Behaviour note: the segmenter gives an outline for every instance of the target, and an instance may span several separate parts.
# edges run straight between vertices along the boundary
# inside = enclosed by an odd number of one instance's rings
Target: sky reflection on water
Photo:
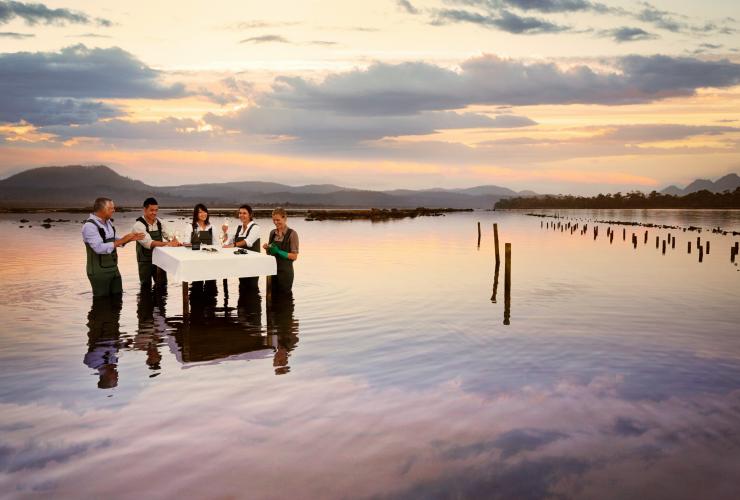
[[[121,263],[125,293],[121,303],[93,303],[84,274],[84,255],[77,224],[60,224],[49,229],[18,228],[17,216],[4,216],[0,225],[8,235],[0,282],[0,308],[5,319],[0,342],[0,489],[8,496],[56,496],[238,497],[539,498],[558,495],[575,498],[733,498],[740,485],[735,474],[740,454],[740,272],[728,260],[733,237],[702,233],[714,246],[701,264],[683,246],[697,234],[679,233],[677,249],[662,255],[651,240],[635,249],[627,242],[540,230],[540,219],[514,214],[479,212],[378,224],[290,221],[302,236],[294,296],[269,308],[260,294],[241,293],[231,279],[228,299],[219,283],[218,296],[194,309],[190,322],[182,320],[180,286],[171,282],[166,296],[139,294],[133,248],[124,248]],[[498,222],[502,243],[513,243],[511,325],[503,325],[503,268],[496,303],[491,302],[494,271],[491,225]],[[485,228],[480,248],[476,244],[478,219]],[[119,214],[121,228],[133,215]]]

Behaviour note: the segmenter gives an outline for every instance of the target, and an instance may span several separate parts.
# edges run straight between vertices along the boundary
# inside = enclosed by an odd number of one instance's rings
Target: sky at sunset
[[[0,0],[0,179],[37,165],[106,164],[125,175],[156,185],[243,180],[272,181],[295,185],[329,183],[368,189],[458,187],[491,184],[540,192],[590,194],[638,189],[645,191],[740,171],[740,9],[736,0],[609,1],[569,0],[379,0],[371,2],[320,1],[46,1],[39,3]]]

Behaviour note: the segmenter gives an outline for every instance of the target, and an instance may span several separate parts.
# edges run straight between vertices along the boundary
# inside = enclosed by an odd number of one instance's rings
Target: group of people
[[[139,276],[142,286],[150,287],[152,282],[161,284],[166,282],[166,274],[152,264],[153,249],[162,246],[188,246],[196,242],[211,245],[219,238],[224,248],[241,248],[260,253],[261,229],[253,219],[253,209],[248,205],[242,205],[238,211],[240,223],[232,234],[228,234],[228,226],[224,223],[221,234],[215,235],[211,225],[207,206],[198,203],[194,208],[191,233],[179,241],[174,232],[168,229],[158,217],[159,203],[153,198],[147,198],[143,204],[142,215],[136,219],[131,231],[119,237],[112,223],[115,206],[111,198],[96,198],[93,207],[93,211],[83,225],[82,236],[87,255],[87,273],[94,297],[122,294],[122,283],[118,265],[118,248],[135,241]],[[293,263],[298,257],[299,248],[298,233],[287,225],[287,212],[282,208],[275,208],[272,212],[272,219],[275,229],[270,230],[268,242],[261,246],[265,251],[276,258],[277,273],[272,282],[274,289],[287,292],[291,290],[294,276]],[[258,277],[240,278],[240,286],[257,287]]]

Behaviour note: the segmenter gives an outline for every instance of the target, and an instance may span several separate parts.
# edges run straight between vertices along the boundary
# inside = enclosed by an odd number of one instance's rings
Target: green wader
[[[163,275],[162,271],[158,273],[158,268],[152,264],[152,249],[145,248],[141,243],[137,243],[136,250],[139,276],[141,285],[149,286],[153,278],[155,283],[166,280],[167,278],[157,279],[158,274]],[[159,219],[156,220],[157,230],[149,231],[149,225],[143,217],[139,217],[137,221],[142,223],[153,241],[163,241],[162,225]]]
[[[274,288],[278,291],[287,292],[291,291],[294,278],[293,261],[276,256],[277,273],[272,282]],[[290,237],[293,230],[288,228],[281,242],[275,242],[275,229],[270,232],[269,243],[276,243],[281,250],[290,253]]]
[[[259,277],[249,277],[247,278],[239,278],[240,287],[253,288],[258,288],[258,283]],[[240,232],[244,226],[240,224],[237,228],[234,240],[234,245],[246,239],[256,224],[250,225],[244,235],[240,237]],[[251,246],[245,247],[248,250],[260,253],[260,237]]]
[[[122,285],[121,276],[117,266],[118,257],[115,248],[111,254],[98,254],[86,243],[87,264],[86,267],[87,275],[92,287],[93,296],[98,297],[114,295],[122,293]],[[102,239],[106,243],[115,242],[115,228],[113,228],[113,237],[106,238],[105,230],[92,219],[89,219],[84,222],[93,224],[97,227]]]

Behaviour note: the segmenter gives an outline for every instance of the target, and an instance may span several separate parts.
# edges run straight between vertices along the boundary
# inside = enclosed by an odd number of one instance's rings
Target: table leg
[[[270,305],[272,300],[272,276],[268,275],[266,277],[266,301],[267,305]]]
[[[182,289],[183,311],[183,318],[189,317],[189,299],[188,282],[184,281],[182,283]]]

